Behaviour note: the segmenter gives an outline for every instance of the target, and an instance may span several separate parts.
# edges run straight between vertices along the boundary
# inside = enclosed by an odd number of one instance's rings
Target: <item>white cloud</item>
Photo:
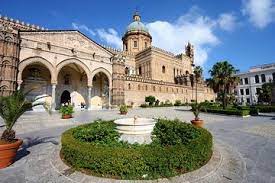
[[[209,52],[210,52],[211,48],[215,46],[220,43],[219,38],[215,35],[215,31],[218,29],[228,30],[232,31],[235,27],[235,22],[236,18],[230,14],[223,14],[216,20],[210,18],[206,16],[201,15],[198,8],[195,7],[190,9],[188,13],[178,18],[177,22],[158,21],[152,22],[147,24],[149,31],[153,38],[153,45],[175,53],[182,53],[188,41],[195,45],[195,63],[199,65],[203,65],[207,61]]]
[[[185,49],[185,45],[190,41],[195,47],[195,63],[199,65],[203,65],[207,61],[209,53],[213,47],[220,43],[219,38],[215,35],[215,31],[218,30],[232,31],[236,26],[236,18],[233,14],[227,13],[222,14],[216,19],[212,19],[206,16],[201,15],[200,8],[192,7],[189,12],[178,18],[175,22],[171,22],[158,20],[159,21],[150,22],[146,24],[153,39],[153,45],[174,53],[176,54],[183,53]],[[75,29],[82,30],[88,32],[93,36],[97,36],[103,41],[112,46],[116,48],[121,48],[122,44],[121,37],[116,30],[112,28],[106,29],[98,29],[90,30],[87,26],[83,25],[79,25],[73,22],[72,25]]]
[[[268,24],[272,23],[275,19],[275,4],[274,0],[243,0],[243,14],[249,16],[249,19],[251,23],[255,26],[259,28],[265,28]]]
[[[234,14],[226,13],[224,13],[220,15],[218,21],[218,25],[219,23],[220,28],[226,31],[233,31],[237,25],[236,16],[232,15]]]
[[[99,35],[100,39],[113,46],[120,49],[122,46],[122,42],[121,38],[118,34],[117,31],[112,28],[110,28],[106,31],[105,29],[97,29],[97,34]]]
[[[90,35],[95,36],[96,34],[93,30],[89,28],[85,25],[81,24],[78,24],[73,22],[72,25],[73,28],[81,31],[85,31],[89,33]]]
[[[108,30],[103,29],[99,29],[93,30],[91,29],[87,26],[83,24],[79,24],[74,22],[73,21],[72,26],[74,29],[86,32],[92,36],[97,36],[102,40],[108,44],[115,47],[116,48],[121,49],[122,45],[122,42],[120,37],[115,29],[111,28],[107,29]]]

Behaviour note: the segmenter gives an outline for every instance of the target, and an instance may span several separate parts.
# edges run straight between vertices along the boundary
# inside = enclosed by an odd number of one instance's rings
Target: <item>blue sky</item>
[[[229,1],[211,0],[175,0],[171,1],[157,0],[98,0],[88,1],[80,0],[76,1],[68,0],[59,1],[53,0],[42,1],[28,0],[1,0],[0,13],[16,19],[45,27],[49,29],[78,29],[85,34],[101,44],[109,45],[113,47],[121,47],[121,38],[125,31],[126,27],[132,20],[132,15],[137,7],[142,17],[142,21],[145,23],[153,37],[153,44],[158,47],[165,49],[177,54],[183,51],[185,44],[189,41],[195,45],[196,63],[204,66],[205,74],[215,62],[222,60],[227,60],[242,71],[246,71],[251,66],[267,63],[275,62],[275,0],[234,0]]]

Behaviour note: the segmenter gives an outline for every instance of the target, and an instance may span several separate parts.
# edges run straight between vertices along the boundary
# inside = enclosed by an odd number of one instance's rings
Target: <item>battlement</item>
[[[3,24],[5,26],[10,27],[16,30],[49,30],[39,26],[33,24],[22,22],[24,21],[20,21],[16,19],[16,20],[12,18],[8,18],[10,17],[0,15],[0,24]]]
[[[117,49],[106,45],[102,45],[101,43],[102,48],[103,47],[114,54],[121,54],[127,56],[134,56],[135,54],[130,52],[124,51],[120,49]]]

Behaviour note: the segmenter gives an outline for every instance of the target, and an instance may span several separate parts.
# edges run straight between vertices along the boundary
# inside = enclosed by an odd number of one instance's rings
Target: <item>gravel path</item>
[[[229,161],[228,166],[221,166],[220,175],[225,179],[218,179],[215,174],[200,182],[226,182],[275,183],[275,114],[244,118],[232,116],[227,116],[206,114],[202,114],[201,118],[205,120],[205,126],[213,135],[216,142],[221,142],[223,149],[226,148],[231,152],[232,156],[235,161]],[[29,113],[23,116],[20,120],[17,127],[17,132],[19,137],[24,139],[24,144],[14,164],[8,168],[0,170],[0,183],[20,183],[29,182],[34,183],[45,182],[69,182],[73,179],[69,179],[65,176],[60,175],[51,164],[51,158],[54,153],[60,146],[60,136],[62,132],[71,127],[83,123],[90,122],[96,119],[114,119],[121,118],[117,110],[106,110],[104,111],[89,111],[77,112],[74,118],[68,121],[58,119],[60,114],[56,114],[49,116],[44,113]],[[137,109],[130,110],[126,117],[132,117],[136,115],[142,117],[152,117],[156,118],[161,117],[174,118],[178,118],[189,122],[193,117],[192,113],[185,107],[171,108]],[[239,176],[243,175],[244,179],[236,178],[236,171],[239,172]],[[241,163],[244,168],[238,171]],[[97,182],[91,180],[87,182]],[[176,182],[171,179],[170,182]]]

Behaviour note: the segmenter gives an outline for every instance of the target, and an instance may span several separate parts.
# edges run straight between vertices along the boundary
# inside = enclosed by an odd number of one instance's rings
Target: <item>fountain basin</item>
[[[148,144],[152,142],[151,136],[151,132],[152,132],[156,122],[154,119],[143,118],[139,118],[136,117],[132,118],[126,118],[115,120],[114,122],[116,125],[116,129],[121,135],[119,140],[126,141],[132,144],[136,143],[143,144]]]
[[[124,134],[136,135],[149,134],[152,132],[156,122],[154,119],[142,118],[122,118],[124,119],[119,119],[114,121],[114,122],[117,126],[116,129],[119,133]]]

